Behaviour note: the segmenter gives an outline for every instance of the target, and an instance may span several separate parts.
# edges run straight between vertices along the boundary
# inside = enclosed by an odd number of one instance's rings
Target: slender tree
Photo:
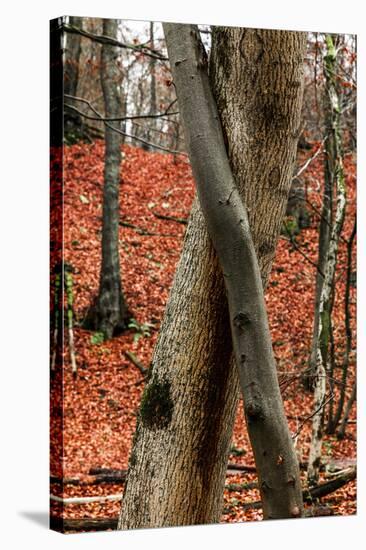
[[[155,65],[155,61],[152,57],[149,60],[150,84],[150,105],[149,114],[152,115],[156,114],[158,110],[157,105],[156,84]],[[150,46],[153,51],[155,47],[154,40],[154,22],[150,21]],[[156,127],[155,120],[153,119],[149,121],[149,126],[151,130],[155,129]],[[148,134],[150,140],[154,139],[154,135],[152,131],[149,131]],[[149,149],[154,150],[153,147]]]
[[[218,522],[220,518],[228,455],[238,400],[238,378],[231,356],[232,351],[229,319],[223,281],[198,203],[195,201],[188,225],[182,254],[169,299],[153,360],[151,377],[143,396],[129,467],[128,481],[124,496],[119,528],[150,527]],[[247,205],[249,221],[264,285],[269,273],[285,209],[295,156],[300,118],[305,40],[304,33],[217,28],[212,32],[211,81],[223,127],[232,170],[241,195]]]
[[[65,34],[66,38],[66,45],[64,57],[64,94],[73,96],[77,96],[77,90],[79,79],[79,68],[81,53],[81,35],[77,34]],[[80,115],[68,109],[65,109],[64,118],[64,133],[67,140],[74,140],[80,133],[79,129],[82,123]],[[82,17],[69,16],[69,24],[82,29]],[[68,100],[67,103],[73,105],[72,100]]]
[[[316,343],[316,365],[314,399],[314,414],[312,422],[312,438],[309,456],[308,477],[309,484],[315,484],[318,478],[321,454],[324,418],[324,407],[326,399],[326,383],[328,354],[330,341],[331,319],[334,281],[337,259],[339,241],[343,226],[346,203],[346,192],[342,154],[342,142],[340,130],[340,115],[341,109],[339,96],[336,83],[337,65],[337,51],[334,45],[331,35],[326,35],[325,73],[326,85],[326,92],[328,100],[328,109],[330,113],[329,141],[330,147],[328,154],[331,158],[327,159],[331,166],[331,185],[335,187],[336,197],[336,210],[330,233],[329,244],[326,254],[324,273],[324,279],[321,290],[319,305],[319,318],[318,335]]]
[[[129,318],[129,314],[123,293],[120,272],[119,245],[119,197],[121,150],[121,136],[111,128],[107,126],[105,130],[105,155],[103,205],[102,238],[102,258],[98,296],[90,308],[84,321],[84,327],[102,332],[106,338],[110,338],[125,329]],[[101,56],[101,80],[105,105],[105,114],[107,118],[118,117],[121,111],[119,83],[119,73],[117,65],[118,55],[118,49],[108,44],[103,44]],[[118,21],[110,19],[103,19],[103,35],[117,38]]]
[[[347,242],[347,264],[346,275],[345,294],[344,298],[346,343],[342,367],[342,375],[339,399],[334,415],[328,419],[327,433],[331,434],[335,433],[337,427],[341,420],[346,396],[346,391],[348,374],[350,362],[350,356],[352,348],[352,332],[351,323],[350,300],[352,269],[352,256],[354,241],[355,241],[357,225],[355,216],[352,232],[349,239]]]

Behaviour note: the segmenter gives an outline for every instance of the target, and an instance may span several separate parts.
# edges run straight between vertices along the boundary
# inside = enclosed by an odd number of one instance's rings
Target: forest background
[[[2,316],[2,333],[4,343],[2,417],[5,421],[3,440],[6,444],[2,469],[6,473],[5,494],[2,505],[10,513],[8,522],[3,515],[7,533],[15,539],[33,536],[43,548],[52,538],[54,547],[64,544],[58,535],[40,528],[42,513],[46,515],[48,498],[48,399],[47,376],[48,354],[47,344],[48,324],[48,200],[46,191],[48,184],[48,134],[39,129],[47,126],[48,111],[47,62],[48,19],[67,12],[87,15],[161,20],[165,19],[206,23],[237,24],[255,27],[283,28],[341,32],[359,32],[359,111],[363,110],[362,97],[365,86],[365,72],[362,66],[365,53],[360,14],[356,3],[349,2],[346,7],[340,2],[319,4],[309,1],[300,14],[293,13],[290,2],[277,3],[273,9],[258,2],[255,7],[247,6],[239,15],[235,9],[209,7],[209,22],[207,6],[175,7],[158,2],[153,5],[123,6],[123,15],[114,3],[103,2],[103,8],[93,1],[86,3],[54,2],[51,8],[37,9],[33,6],[14,5],[6,15],[7,20],[20,10],[22,15],[16,38],[13,28],[7,28],[1,40],[12,44],[11,52],[3,48],[4,63],[2,67],[11,86],[3,86],[6,123],[4,134],[7,138],[6,167],[2,192],[6,193],[1,202],[3,213],[1,220],[5,254],[2,273],[5,310]],[[365,478],[361,467],[359,471],[359,512],[357,517],[319,520],[313,523],[314,536],[328,537],[335,549],[344,546],[351,530],[355,539],[365,517],[364,496]],[[285,524],[278,523],[270,525],[242,525],[204,528],[205,537],[216,547],[244,541],[250,545],[256,538],[280,536]],[[104,541],[111,546],[124,542],[136,546],[148,540],[153,545],[159,543],[163,549],[174,540],[174,529],[163,536],[162,532],[144,533],[102,534],[79,538],[74,544],[79,548],[86,544],[91,547]],[[360,368],[359,438],[359,463],[365,462],[363,445],[365,416],[364,399],[365,376]],[[288,542],[302,548],[305,530],[310,527],[286,525],[286,538],[280,546],[286,548]],[[359,280],[364,279],[363,250],[364,225],[361,217],[359,231]],[[178,531],[180,540],[194,540],[201,528],[190,528]],[[364,326],[365,298],[363,290],[358,295],[359,326]],[[364,122],[361,115],[359,127],[359,151],[364,150]],[[359,340],[359,365],[365,356],[364,343]],[[31,33],[32,37],[31,61],[27,49],[26,38]],[[359,164],[359,182],[365,173],[364,161],[361,157]],[[359,186],[359,208],[365,204],[363,191]]]

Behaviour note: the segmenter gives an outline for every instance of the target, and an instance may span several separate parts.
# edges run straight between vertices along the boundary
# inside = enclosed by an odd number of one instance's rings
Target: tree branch
[[[92,111],[97,115],[98,119],[105,124],[105,126],[122,135],[143,143],[151,147],[171,153],[175,155],[179,155],[187,157],[188,155],[183,152],[173,150],[147,141],[132,134],[129,134],[115,127],[108,122],[102,119],[105,118],[86,100],[80,97],[79,100],[87,104]]]
[[[144,55],[148,56],[154,59],[162,61],[168,61],[168,58],[164,57],[159,53],[151,49],[144,45],[138,45],[126,44],[119,41],[113,38],[107,36],[101,35],[97,35],[74,26],[63,23],[62,25],[62,29],[67,32],[73,34],[78,34],[96,42],[134,51],[136,53],[140,53]]]
[[[86,118],[90,120],[94,120],[106,122],[115,122],[128,120],[147,119],[154,119],[163,117],[168,116],[178,115],[179,111],[169,113],[169,111],[172,106],[177,100],[175,99],[167,108],[164,112],[155,114],[134,115],[118,117],[113,117],[91,116],[86,114],[75,107],[69,104],[64,104],[64,106],[76,112]],[[90,102],[86,99],[66,94],[64,96],[65,98],[85,103],[90,109],[94,109],[93,108]]]

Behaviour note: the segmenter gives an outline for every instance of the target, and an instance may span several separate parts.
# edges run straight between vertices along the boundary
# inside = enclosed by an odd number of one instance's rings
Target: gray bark
[[[218,522],[221,515],[228,454],[239,395],[238,376],[231,357],[230,327],[223,281],[197,200],[191,214],[180,259],[153,359],[151,376],[143,401],[148,400],[152,388],[166,383],[169,389],[169,398],[165,422],[157,421],[156,414],[149,419],[145,405],[141,410],[129,465],[128,479],[118,528],[157,527]],[[230,162],[241,194],[249,208],[249,219],[261,269],[262,281],[266,282],[273,258],[286,205],[296,151],[296,141],[292,135],[299,126],[302,94],[302,62],[305,49],[305,36],[301,33],[231,29],[218,29],[213,35],[213,49],[211,59],[211,80],[227,140]],[[272,120],[263,107],[275,101],[270,97],[261,103],[260,97],[273,87],[276,91],[277,117],[274,105]],[[287,82],[300,82],[288,91]],[[261,44],[263,55],[258,55],[257,42]],[[244,45],[244,57],[241,51],[240,45]],[[275,62],[283,57],[284,63]]]
[[[265,518],[300,517],[302,509],[301,488],[297,459],[285,416],[279,388],[266,311],[260,271],[251,235],[246,209],[242,201],[232,173],[226,151],[219,117],[208,79],[207,57],[195,26],[164,24],[164,28],[171,66],[178,97],[188,151],[202,211],[223,273],[227,295],[234,353],[244,402],[248,430],[256,462]]]
[[[107,339],[126,329],[129,315],[122,289],[119,254],[119,197],[121,150],[121,136],[111,128],[106,126],[105,131],[105,154],[103,204],[102,237],[102,259],[100,276],[99,291],[96,301],[89,310],[84,322],[85,328],[103,332]],[[118,55],[118,49],[114,46],[103,44],[101,56],[101,79],[105,108],[105,117],[110,118],[119,116],[121,112],[120,93],[118,82],[119,72],[116,63]],[[103,34],[112,37],[117,36],[117,20],[103,19]]]

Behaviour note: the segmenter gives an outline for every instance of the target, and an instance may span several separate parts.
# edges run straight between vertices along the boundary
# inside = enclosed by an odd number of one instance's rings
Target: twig
[[[149,369],[144,366],[138,359],[135,355],[135,354],[129,351],[125,351],[124,353],[127,358],[138,368],[144,377],[146,377],[149,371]]]
[[[119,225],[135,230],[138,234],[145,236],[154,236],[174,238],[180,238],[180,236],[178,235],[170,234],[166,234],[154,232],[151,232],[145,229],[130,223],[123,220],[119,220]]]
[[[306,422],[307,422],[317,414],[321,409],[325,407],[325,405],[333,399],[334,395],[333,393],[327,398],[329,399],[324,400],[318,408],[300,424],[300,426],[295,434],[292,434],[292,439],[295,439],[300,433],[302,429]]]
[[[182,218],[171,216],[166,215],[158,213],[152,210],[151,209],[152,214],[158,218],[161,219],[165,220],[172,221],[182,224],[187,225],[188,221],[187,218]]]
[[[155,114],[129,115],[118,117],[106,117],[94,116],[88,115],[78,109],[74,106],[69,104],[64,104],[64,106],[76,112],[89,120],[93,120],[107,122],[114,122],[130,120],[143,119],[154,119],[163,117],[168,116],[178,115],[180,113],[177,111],[169,113],[169,110],[171,107],[177,100],[175,99],[168,107],[164,112]],[[65,98],[81,102],[86,104],[92,110],[91,104],[88,100],[75,96],[65,94],[64,96]]]
[[[313,162],[322,150],[324,144],[328,136],[326,136],[322,141],[321,143],[313,155],[309,158],[307,160],[303,165],[293,177],[292,179],[296,179],[297,178],[307,169],[311,162]]]
[[[299,252],[317,271],[321,276],[324,280],[324,274],[317,264],[306,255],[301,248],[296,242],[288,228],[285,222],[283,225],[289,237],[287,240],[292,244],[293,248]]]

